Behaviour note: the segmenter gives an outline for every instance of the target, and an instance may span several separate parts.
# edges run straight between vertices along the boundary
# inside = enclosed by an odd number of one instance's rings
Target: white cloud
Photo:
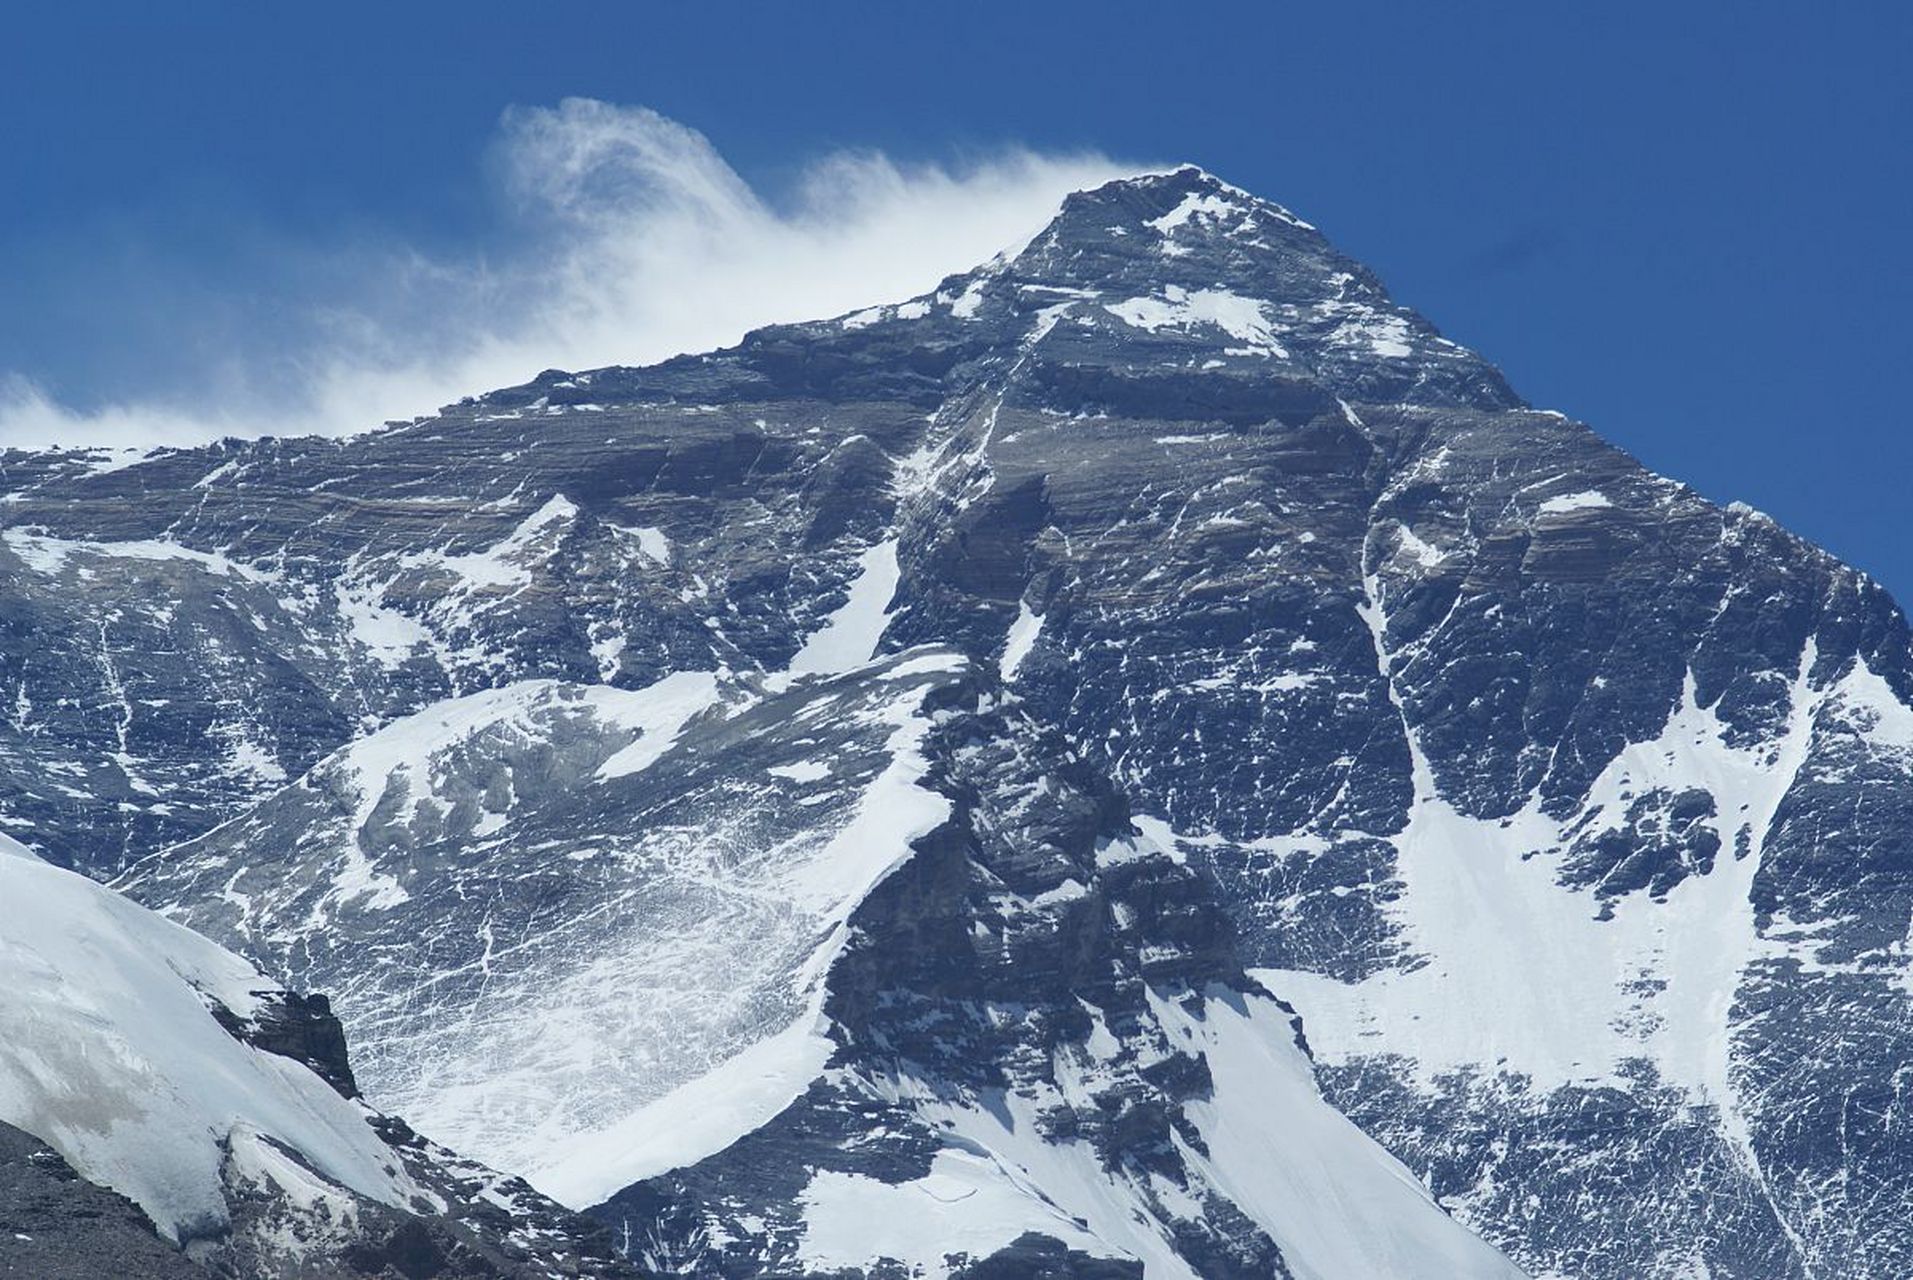
[[[900,165],[877,153],[836,153],[811,164],[786,200],[774,204],[753,191],[700,133],[648,110],[573,98],[555,107],[507,111],[497,147],[502,188],[515,207],[515,243],[457,263],[386,249],[361,273],[363,297],[304,306],[313,343],[297,352],[229,352],[180,390],[79,412],[64,406],[17,371],[0,381],[0,446],[186,445],[226,436],[345,434],[426,413],[463,396],[524,381],[542,369],[638,364],[730,344],[763,324],[830,316],[919,293],[1036,233],[1068,191],[1098,184],[1123,171],[1105,157],[1008,150],[962,166]],[[270,365],[270,386],[243,371]]]

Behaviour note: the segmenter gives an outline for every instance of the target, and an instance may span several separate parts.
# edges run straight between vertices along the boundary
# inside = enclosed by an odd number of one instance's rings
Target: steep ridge
[[[53,858],[108,876],[301,985],[335,989],[372,1097],[439,1101],[427,1132],[500,1157],[602,1215],[653,1268],[738,1276],[913,1267],[924,1274],[1502,1274],[1508,1266],[1459,1223],[1538,1276],[1896,1276],[1913,1263],[1899,1084],[1908,1058],[1906,783],[1913,756],[1907,627],[1880,588],[1746,510],[1716,508],[1515,393],[1292,215],[1191,169],[1078,193],[1026,248],[923,296],[648,368],[551,374],[349,443],[235,443],[107,469],[74,454],[9,457],[1,810]]]
[[[512,1180],[449,1156],[358,1101],[339,1028],[323,1004],[272,985],[240,958],[83,877],[45,864],[16,842],[0,838],[0,1135],[7,1147],[8,1234],[0,1243],[0,1264],[24,1274],[110,1274],[550,1276],[626,1276],[598,1234]]]

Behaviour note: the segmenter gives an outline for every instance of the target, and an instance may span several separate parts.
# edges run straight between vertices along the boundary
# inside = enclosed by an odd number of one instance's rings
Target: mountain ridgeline
[[[436,1222],[424,1173],[369,1172],[351,1204],[544,1272],[868,1280],[1572,1277],[1581,1280],[1889,1278],[1913,1273],[1913,651],[1903,615],[1878,586],[1745,507],[1718,508],[1515,391],[1292,214],[1188,167],[1075,194],[1028,245],[921,296],[648,367],[556,372],[348,441],[268,439],[138,456],[12,452],[0,467],[0,812],[36,882],[78,870],[244,957],[288,1010],[326,992],[351,1048],[349,1069],[324,1030],[279,1034],[273,1051],[363,1092],[366,1112],[463,1191]],[[0,1123],[152,1216],[105,1141],[46,1119],[0,1046]],[[303,1276],[298,1247],[218,1213],[194,1264]],[[251,1116],[253,1163],[300,1168],[330,1196],[350,1169]],[[612,1263],[561,1204],[595,1218],[626,1262]],[[491,1237],[470,1223],[472,1196],[506,1201]]]

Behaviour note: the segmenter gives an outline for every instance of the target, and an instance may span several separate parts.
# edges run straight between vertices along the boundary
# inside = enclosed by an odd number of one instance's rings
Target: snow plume
[[[345,296],[287,300],[302,322],[290,354],[282,337],[254,339],[276,349],[225,351],[217,365],[187,370],[180,385],[127,401],[75,408],[17,371],[0,371],[0,447],[180,446],[229,436],[349,434],[431,411],[465,395],[524,381],[541,370],[641,363],[729,344],[763,324],[825,317],[926,291],[945,275],[968,269],[1040,231],[1066,192],[1104,182],[1122,170],[1104,157],[1008,150],[954,167],[900,164],[876,152],[837,152],[813,162],[781,199],[755,192],[698,132],[647,109],[570,98],[555,106],[506,111],[494,152],[506,241],[452,262],[404,247],[342,249],[323,276],[349,281]]]

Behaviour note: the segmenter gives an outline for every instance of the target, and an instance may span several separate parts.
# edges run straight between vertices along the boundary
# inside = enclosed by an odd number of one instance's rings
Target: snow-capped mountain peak
[[[1890,1276],[1913,1260],[1898,1088],[1906,1053],[1913,657],[1903,616],[1879,587],[1749,511],[1716,508],[1515,392],[1296,216],[1187,166],[1076,193],[1027,245],[912,300],[751,334],[737,347],[647,367],[553,372],[348,443],[235,443],[85,474],[43,456],[13,459],[0,569],[35,643],[1,651],[15,696],[5,814],[51,858],[106,876],[296,987],[332,993],[368,1100],[590,1212],[656,1274],[998,1276]]]

